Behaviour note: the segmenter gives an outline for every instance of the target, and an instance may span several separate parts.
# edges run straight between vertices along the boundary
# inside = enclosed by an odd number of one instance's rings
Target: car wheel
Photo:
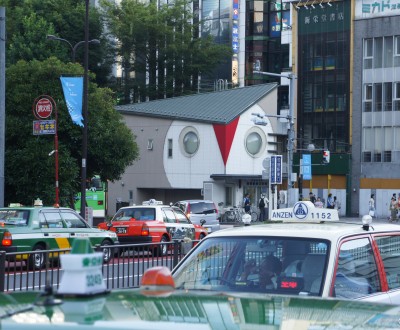
[[[163,236],[162,237],[160,241],[160,245],[156,248],[156,255],[160,257],[165,256],[167,254],[168,250],[168,245],[162,243],[167,243],[169,241],[167,237]]]
[[[43,252],[39,252],[45,250],[44,246],[40,244],[33,246],[32,252],[29,256],[28,263],[28,269],[33,270],[39,270],[45,267],[45,255]],[[33,253],[37,251],[38,253]]]
[[[200,234],[199,236],[199,240],[201,240],[206,237],[205,236],[204,234]]]
[[[103,253],[103,261],[104,263],[108,263],[111,259],[113,255],[114,248],[112,247],[113,243],[108,240],[104,240],[101,244]]]

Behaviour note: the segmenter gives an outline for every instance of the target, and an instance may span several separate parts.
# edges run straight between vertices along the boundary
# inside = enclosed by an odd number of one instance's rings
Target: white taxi
[[[274,222],[267,224],[232,228],[212,233],[199,243],[173,270],[173,275],[177,289],[193,289],[231,292],[236,291],[312,296],[333,297],[344,299],[356,299],[400,304],[400,226],[391,224],[372,224],[371,216],[364,216],[361,224],[340,222],[336,210],[316,208],[311,202],[298,202],[291,208],[275,210],[272,213]]]

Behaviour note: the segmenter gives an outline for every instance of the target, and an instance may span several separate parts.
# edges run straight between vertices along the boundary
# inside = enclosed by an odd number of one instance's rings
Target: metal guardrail
[[[102,267],[103,276],[107,289],[128,288],[132,288],[139,287],[141,278],[146,269],[157,266],[165,266],[172,270],[196,242],[185,243],[180,241],[173,242],[141,244],[120,245],[106,246],[96,246],[94,250],[99,251],[109,247],[113,250],[113,257],[108,263],[104,263]],[[60,250],[46,250],[26,252],[8,253],[0,250],[0,292],[40,290],[44,290],[46,286],[51,286],[55,289],[58,289],[63,273],[63,269],[58,257],[62,254],[69,253],[71,249],[64,249]],[[35,269],[32,258],[33,255],[42,256],[46,259],[42,269]],[[163,246],[166,247],[165,256],[159,256]]]

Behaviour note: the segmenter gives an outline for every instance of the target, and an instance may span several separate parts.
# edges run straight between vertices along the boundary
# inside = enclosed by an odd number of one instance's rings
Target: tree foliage
[[[59,176],[60,198],[62,205],[68,205],[71,196],[80,190],[80,177],[82,138],[82,128],[73,124],[66,107],[60,81],[60,75],[83,75],[83,68],[78,64],[70,63],[66,64],[53,57],[43,61],[19,61],[7,69],[6,86],[6,123],[5,178],[5,203],[16,202],[31,204],[33,200],[39,197],[47,204],[53,204],[55,193],[55,162],[54,157],[48,155],[54,148],[54,135],[32,135],[32,126],[34,118],[32,111],[33,102],[39,96],[44,94],[52,97],[57,105],[58,120],[59,160]],[[138,149],[133,134],[124,123],[121,115],[115,111],[111,90],[104,88],[100,88],[94,83],[90,83],[88,101],[89,105],[87,175],[88,179],[95,174],[100,175],[103,180],[107,179],[113,181],[119,179],[127,166],[131,165],[138,156]]]
[[[73,46],[80,41],[84,40],[85,0],[65,0],[61,1],[55,0],[0,0],[0,6],[6,7],[7,57],[6,55],[7,66],[14,64],[20,60],[30,61],[34,59],[41,60],[54,56],[65,62],[71,61],[72,51],[70,46],[65,42],[56,41],[47,39],[47,35],[55,35],[68,41]],[[90,5],[89,22],[89,40],[98,38],[101,42],[101,46],[94,44],[89,46],[89,69],[96,74],[96,82],[101,86],[107,85],[113,62],[111,45],[103,32],[104,26],[99,12],[96,7]],[[82,63],[85,50],[83,46],[76,49],[76,61]]]
[[[159,5],[154,1],[144,3],[134,0],[122,0],[118,5],[114,1],[104,0],[101,3],[104,13],[104,17],[112,37],[118,40],[117,54],[121,59],[121,64],[124,71],[124,103],[130,103],[132,93],[135,101],[176,96],[197,92],[199,75],[210,73],[219,64],[230,58],[231,52],[230,47],[221,45],[215,43],[211,36],[199,37],[199,24],[198,17],[194,16],[191,2],[186,0],[178,0],[171,4]]]

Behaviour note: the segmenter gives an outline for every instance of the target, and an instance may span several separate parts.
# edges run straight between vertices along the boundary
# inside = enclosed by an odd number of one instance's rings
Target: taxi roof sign
[[[163,202],[162,201],[158,201],[154,199],[151,199],[147,201],[143,201],[142,204],[143,205],[163,205]]]
[[[294,204],[293,208],[288,208],[272,210],[271,221],[296,222],[316,222],[339,221],[339,217],[337,209],[317,208],[311,201],[301,201]]]

